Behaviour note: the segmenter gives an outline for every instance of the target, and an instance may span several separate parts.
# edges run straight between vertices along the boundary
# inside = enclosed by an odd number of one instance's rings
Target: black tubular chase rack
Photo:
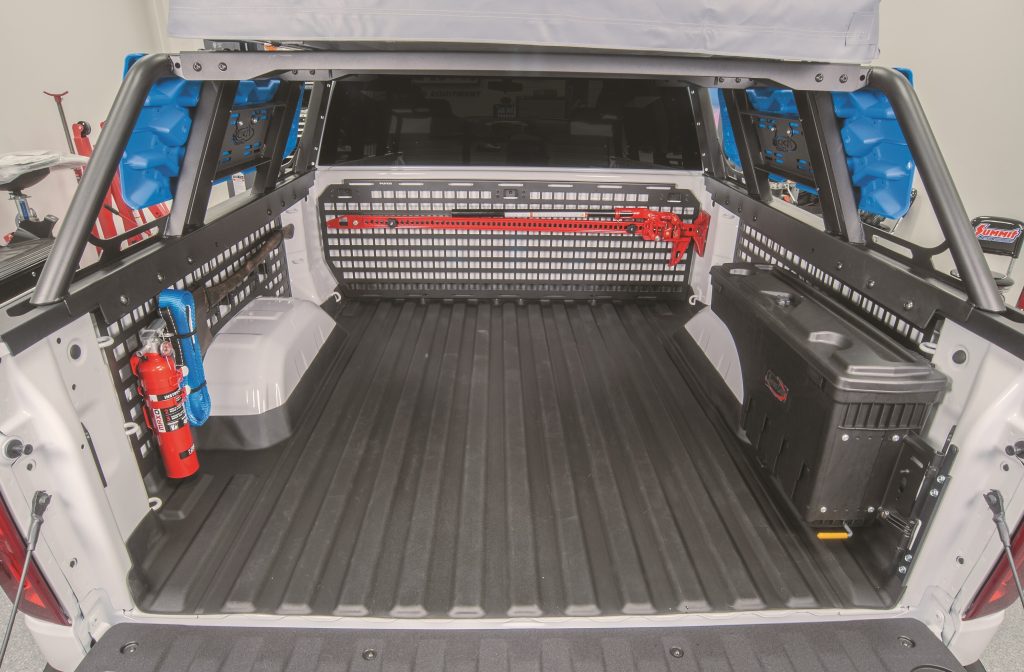
[[[200,104],[184,159],[181,184],[168,222],[175,224],[159,243],[183,255],[181,241],[216,221],[205,209],[209,193],[207,176],[216,116],[233,81],[271,76],[287,82],[315,82],[306,125],[290,175],[280,176],[280,161],[259,168],[254,189],[215,213],[221,219],[264,213],[270,219],[307,194],[312,182],[302,177],[313,170],[330,82],[345,75],[402,72],[445,74],[482,74],[508,72],[541,76],[571,74],[680,80],[690,83],[708,186],[718,202],[742,215],[744,203],[763,204],[770,200],[765,175],[751,162],[750,149],[737,132],[745,177],[744,183],[726,182],[706,88],[726,89],[728,106],[740,104],[743,89],[767,85],[794,89],[809,142],[810,160],[819,183],[827,235],[807,227],[807,236],[824,235],[842,242],[858,260],[840,275],[848,283],[863,286],[864,275],[883,261],[858,244],[864,240],[846,171],[825,104],[829,91],[851,91],[870,86],[887,94],[917,164],[969,299],[955,313],[963,321],[974,307],[996,314],[1006,309],[970,228],[970,221],[913,88],[903,76],[890,68],[744,59],[622,55],[604,53],[523,55],[496,53],[409,51],[383,52],[241,52],[209,51],[144,56],[130,69],[113,104],[88,168],[70,205],[60,233],[31,298],[31,305],[42,308],[63,302],[80,314],[95,308],[86,297],[69,301],[69,290],[91,228],[151,85],[160,78],[177,77],[205,82]],[[916,324],[931,318],[925,307],[917,304],[917,313],[903,316]],[[910,275],[909,284],[924,282]],[[138,304],[134,295],[126,305]],[[940,310],[941,300],[930,304]]]

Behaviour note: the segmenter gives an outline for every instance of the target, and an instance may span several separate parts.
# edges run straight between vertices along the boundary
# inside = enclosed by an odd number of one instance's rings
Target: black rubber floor
[[[179,613],[246,612],[296,614],[462,617],[627,614],[849,606],[880,607],[886,603],[842,546],[817,543],[784,511],[778,510],[673,363],[673,338],[684,318],[676,304],[453,305],[389,302],[349,304],[338,319],[347,336],[313,373],[325,383],[298,432],[288,444],[257,452],[201,450],[202,476],[179,487],[167,501],[145,559],[137,565],[134,586],[143,610]]]

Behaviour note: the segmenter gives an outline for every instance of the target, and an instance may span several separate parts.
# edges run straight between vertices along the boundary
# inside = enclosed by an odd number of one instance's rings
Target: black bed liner
[[[721,672],[817,672],[835,670],[894,672],[963,672],[963,668],[922,622],[909,619],[675,628],[629,628],[494,630],[345,630],[165,625],[136,623],[115,625],[103,637],[78,668],[78,672],[169,672],[188,669],[214,672],[312,672],[320,670],[438,672],[505,672],[512,669],[545,672],[682,672],[705,670]]]
[[[460,617],[635,614],[828,607],[884,607],[892,597],[876,589],[843,545],[816,542],[788,511],[777,508],[699,393],[695,394],[674,362],[680,357],[673,340],[690,310],[684,303],[453,304],[398,302],[351,302],[342,308],[331,350],[318,357],[311,375],[323,382],[292,440],[263,451],[221,451],[200,445],[201,476],[179,486],[148,530],[133,573],[133,588],[142,610],[167,613],[252,613]]]

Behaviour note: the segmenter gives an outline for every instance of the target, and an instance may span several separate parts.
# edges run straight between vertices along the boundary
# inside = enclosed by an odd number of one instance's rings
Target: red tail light
[[[1008,560],[1004,552],[993,570],[972,602],[964,617],[965,620],[986,616],[1004,610],[1018,600],[1017,589],[1010,568]],[[1019,573],[1024,573],[1024,526],[1017,528],[1013,536],[1011,547],[1015,565]]]
[[[26,547],[25,542],[15,523],[5,502],[0,499],[0,584],[10,600],[14,600],[26,556]],[[56,624],[69,625],[70,621],[47,582],[34,562],[29,570],[21,603],[20,610],[27,615]]]

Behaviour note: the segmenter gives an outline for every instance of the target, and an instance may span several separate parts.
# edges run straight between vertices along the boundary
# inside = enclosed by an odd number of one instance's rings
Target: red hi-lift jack
[[[517,231],[624,234],[638,235],[644,240],[672,243],[668,266],[674,266],[682,261],[691,241],[699,257],[704,255],[710,219],[709,214],[703,211],[690,223],[674,213],[657,211],[646,208],[618,208],[611,212],[454,211],[449,215],[400,215],[352,214],[339,216],[328,221],[326,226],[337,229],[385,229],[408,228],[477,231]]]

